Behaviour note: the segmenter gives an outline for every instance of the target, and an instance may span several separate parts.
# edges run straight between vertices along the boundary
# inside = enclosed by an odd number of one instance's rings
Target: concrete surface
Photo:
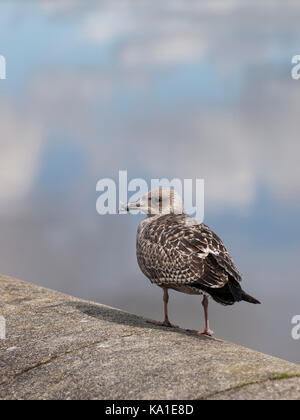
[[[0,276],[0,314],[6,318],[7,340],[0,340],[0,399],[277,399],[300,399],[300,366],[220,340],[196,335],[180,329],[168,329],[154,326],[142,318],[113,308],[71,297],[11,278]]]

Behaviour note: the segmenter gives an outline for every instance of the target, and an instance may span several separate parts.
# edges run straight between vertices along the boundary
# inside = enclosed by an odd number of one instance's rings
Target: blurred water
[[[7,59],[7,79],[0,82],[0,272],[84,298],[91,299],[156,319],[163,318],[161,291],[149,283],[139,271],[135,258],[135,234],[140,216],[99,216],[96,212],[96,182],[103,177],[117,178],[119,170],[127,169],[130,178],[205,178],[205,221],[224,239],[244,277],[244,288],[264,303],[259,307],[243,303],[226,309],[212,302],[210,306],[211,324],[217,336],[300,363],[300,342],[291,338],[291,317],[300,313],[299,212],[300,175],[299,162],[299,127],[300,83],[291,79],[291,57],[299,53],[300,27],[300,4],[295,1],[188,1],[167,0],[163,2],[137,1],[3,1],[0,5],[0,53]],[[202,328],[203,322],[201,299],[173,292],[170,303],[170,314],[173,322],[189,328]]]

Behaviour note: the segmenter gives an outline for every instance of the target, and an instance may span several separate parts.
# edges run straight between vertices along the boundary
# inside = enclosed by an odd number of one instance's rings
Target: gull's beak
[[[124,204],[120,203],[121,205],[119,211],[119,213],[123,213],[123,214],[130,211],[131,210],[138,210],[140,207],[140,203],[138,200],[137,202],[129,203]]]

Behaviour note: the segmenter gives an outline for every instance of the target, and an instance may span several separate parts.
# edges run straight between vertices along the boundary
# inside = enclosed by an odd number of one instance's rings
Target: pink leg
[[[164,321],[164,325],[169,326],[171,326],[171,324],[168,318],[168,306],[169,298],[168,289],[166,288],[163,289],[164,293],[163,299],[164,301],[164,313],[165,317]]]
[[[204,296],[202,303],[203,307],[204,307],[205,321],[205,329],[199,333],[206,335],[211,336],[212,336],[212,331],[210,329],[208,317],[208,300],[207,296]]]
[[[210,329],[208,317],[208,300],[207,296],[204,296],[202,301],[203,309],[204,307],[205,321],[205,329],[202,331],[191,330],[187,330],[187,331],[203,335],[212,336],[213,332]]]
[[[150,322],[156,325],[168,327],[178,327],[176,326],[171,324],[168,317],[168,307],[169,297],[168,290],[167,288],[163,288],[163,292],[164,308],[164,313],[165,317],[164,322],[160,322],[152,321]]]

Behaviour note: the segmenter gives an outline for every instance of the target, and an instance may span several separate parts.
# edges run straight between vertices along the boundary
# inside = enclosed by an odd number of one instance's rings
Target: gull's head
[[[146,194],[142,197],[136,202],[132,203],[128,203],[126,206],[127,211],[134,210],[138,210],[143,212],[149,216],[163,215],[170,214],[181,214],[184,212],[183,205],[181,198],[178,193],[174,190],[169,188],[160,187],[159,189],[153,190]]]

